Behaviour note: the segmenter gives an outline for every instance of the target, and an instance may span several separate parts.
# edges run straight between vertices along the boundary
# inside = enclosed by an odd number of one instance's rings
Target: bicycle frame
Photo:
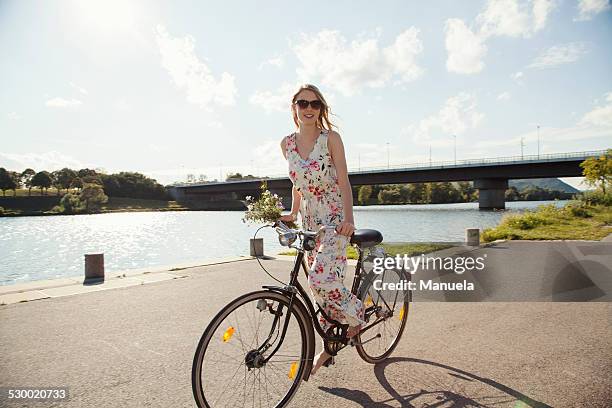
[[[298,252],[293,268],[291,272],[289,284],[283,288],[276,286],[264,285],[263,288],[269,290],[282,293],[289,297],[289,304],[282,331],[280,340],[275,348],[263,361],[266,362],[278,351],[284,340],[290,317],[292,308],[296,299],[301,305],[305,305],[312,321],[312,326],[323,339],[328,342],[337,342],[342,343],[344,348],[347,344],[348,340],[345,336],[348,325],[339,322],[331,318],[319,307],[318,311],[315,311],[312,301],[303,287],[298,280],[299,271],[302,267],[307,280],[308,278],[308,269],[305,258],[305,250],[301,248],[296,248]],[[325,319],[341,328],[342,336],[335,336],[325,333],[317,317],[319,311]],[[361,281],[361,270],[363,258],[362,248],[358,248],[359,255],[355,271],[351,292],[356,295]],[[269,335],[258,350],[265,349],[268,342],[271,338],[282,315],[282,310],[283,306],[279,304]],[[361,334],[383,321],[378,319],[360,330]],[[367,308],[364,312],[366,316],[375,311],[380,306],[372,306]]]

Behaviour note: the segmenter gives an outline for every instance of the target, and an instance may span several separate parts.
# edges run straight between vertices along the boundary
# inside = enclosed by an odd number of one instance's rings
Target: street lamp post
[[[537,125],[537,154],[539,160],[540,154],[540,125]]]
[[[456,166],[457,162],[456,147],[456,135],[453,135],[454,141],[454,163]]]

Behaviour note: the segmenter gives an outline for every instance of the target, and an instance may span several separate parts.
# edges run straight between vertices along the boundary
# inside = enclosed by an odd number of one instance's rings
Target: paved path
[[[322,370],[300,389],[293,402],[294,407],[398,407],[427,406],[564,407],[578,406],[605,407],[612,403],[612,304],[605,302],[414,302],[405,334],[393,357],[377,367],[362,362],[352,348],[342,352],[335,366]],[[94,407],[195,407],[191,392],[190,376],[193,353],[203,330],[213,315],[231,299],[271,282],[254,260],[188,269],[171,272],[183,278],[81,294],[0,306],[0,386],[69,386],[71,401],[36,406]],[[263,263],[276,277],[284,277],[291,264],[284,260],[268,260]],[[507,255],[515,243],[509,243],[497,252]],[[504,273],[503,268],[496,268],[495,275]]]

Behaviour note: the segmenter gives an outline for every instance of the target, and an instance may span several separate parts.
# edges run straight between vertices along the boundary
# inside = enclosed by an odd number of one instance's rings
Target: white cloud
[[[524,75],[525,74],[521,71],[520,71],[511,75],[511,78],[517,81],[519,81]]]
[[[453,135],[462,135],[468,130],[476,128],[483,119],[484,115],[476,109],[476,99],[473,95],[463,92],[455,96],[447,99],[441,109],[437,113],[423,119],[418,124],[408,126],[407,133],[411,134],[415,142],[419,144],[444,145],[448,144],[449,137]]]
[[[541,69],[574,62],[584,55],[588,52],[588,48],[585,43],[577,42],[554,46],[545,51],[534,60],[527,68],[534,68]]]
[[[556,7],[556,1],[548,0],[534,0],[532,11],[533,11],[533,31],[536,32],[540,30],[545,27],[547,19],[552,10]]]
[[[20,120],[21,118],[21,116],[15,112],[14,111],[7,113],[7,117],[12,120]]]
[[[70,86],[75,89],[79,92],[84,95],[87,95],[88,93],[89,92],[85,89],[79,86],[72,82],[69,82]]]
[[[293,85],[285,83],[275,91],[256,91],[250,98],[250,103],[263,109],[268,113],[276,111],[288,113],[290,112],[290,107],[291,99],[296,89],[298,89],[298,85]]]
[[[417,65],[416,58],[422,52],[423,48],[418,29],[411,27],[397,36],[393,44],[383,48],[379,47],[377,38],[368,37],[363,35],[349,43],[339,31],[324,30],[314,35],[303,34],[298,42],[291,47],[301,64],[297,71],[299,77],[302,82],[318,82],[345,95],[352,95],[366,87],[375,88],[387,85],[394,77],[397,83],[405,83],[417,79],[423,72],[422,68]]]
[[[478,73],[484,68],[484,64],[482,60],[487,51],[487,46],[483,43],[483,39],[468,28],[462,20],[456,19],[448,19],[445,25],[445,34],[446,36],[445,43],[448,54],[446,65],[448,71],[453,72],[467,74]]]
[[[581,125],[589,125],[593,126],[606,127],[612,129],[612,92],[610,92],[605,95],[606,104],[602,106],[598,106],[583,116],[579,123]],[[609,135],[612,136],[612,130]]]
[[[529,37],[544,27],[548,16],[556,5],[554,1],[550,0],[534,0],[530,1],[508,0],[489,0],[484,11],[477,16],[476,20],[480,27],[480,33],[486,37],[492,36]]]
[[[285,63],[284,58],[281,56],[277,56],[272,58],[271,58],[261,63],[258,68],[260,70],[264,68],[267,65],[273,66],[279,69],[283,68]]]
[[[77,108],[82,105],[82,101],[75,99],[66,99],[59,97],[58,97],[47,100],[45,103],[46,106],[54,108],[70,109]]]
[[[503,92],[497,96],[497,100],[506,100],[510,99],[510,95],[511,96],[509,92]]]
[[[226,72],[222,73],[219,79],[214,78],[209,67],[199,59],[195,52],[195,39],[190,35],[180,38],[169,35],[164,26],[158,24],[156,32],[157,42],[162,59],[162,65],[168,72],[172,80],[177,87],[186,91],[188,101],[197,105],[209,111],[214,105],[229,106],[234,105],[237,92],[233,76]]]
[[[481,72],[484,67],[483,60],[487,52],[486,41],[490,38],[496,36],[521,37],[528,38],[545,27],[550,14],[557,4],[557,0],[489,0],[483,11],[476,16],[473,27],[469,27],[462,19],[448,19],[445,24],[446,48],[448,53],[447,66],[447,71],[465,74],[472,74]]]
[[[66,167],[74,169],[79,169],[87,167],[79,160],[56,151],[50,151],[43,153],[27,153],[23,154],[13,153],[0,153],[0,159],[6,169],[14,171],[22,171],[27,168],[31,168],[37,171],[47,170],[48,171],[54,171]]]
[[[579,16],[573,19],[576,21],[584,21],[591,20],[595,15],[605,11],[610,10],[611,6],[609,0],[579,0],[578,7],[579,12]]]

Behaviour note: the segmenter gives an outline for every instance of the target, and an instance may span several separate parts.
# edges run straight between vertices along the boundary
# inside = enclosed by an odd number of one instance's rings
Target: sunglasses
[[[322,108],[323,104],[320,100],[315,100],[309,101],[301,99],[295,102],[295,104],[299,106],[301,109],[305,109],[310,105],[314,110],[318,110]]]

